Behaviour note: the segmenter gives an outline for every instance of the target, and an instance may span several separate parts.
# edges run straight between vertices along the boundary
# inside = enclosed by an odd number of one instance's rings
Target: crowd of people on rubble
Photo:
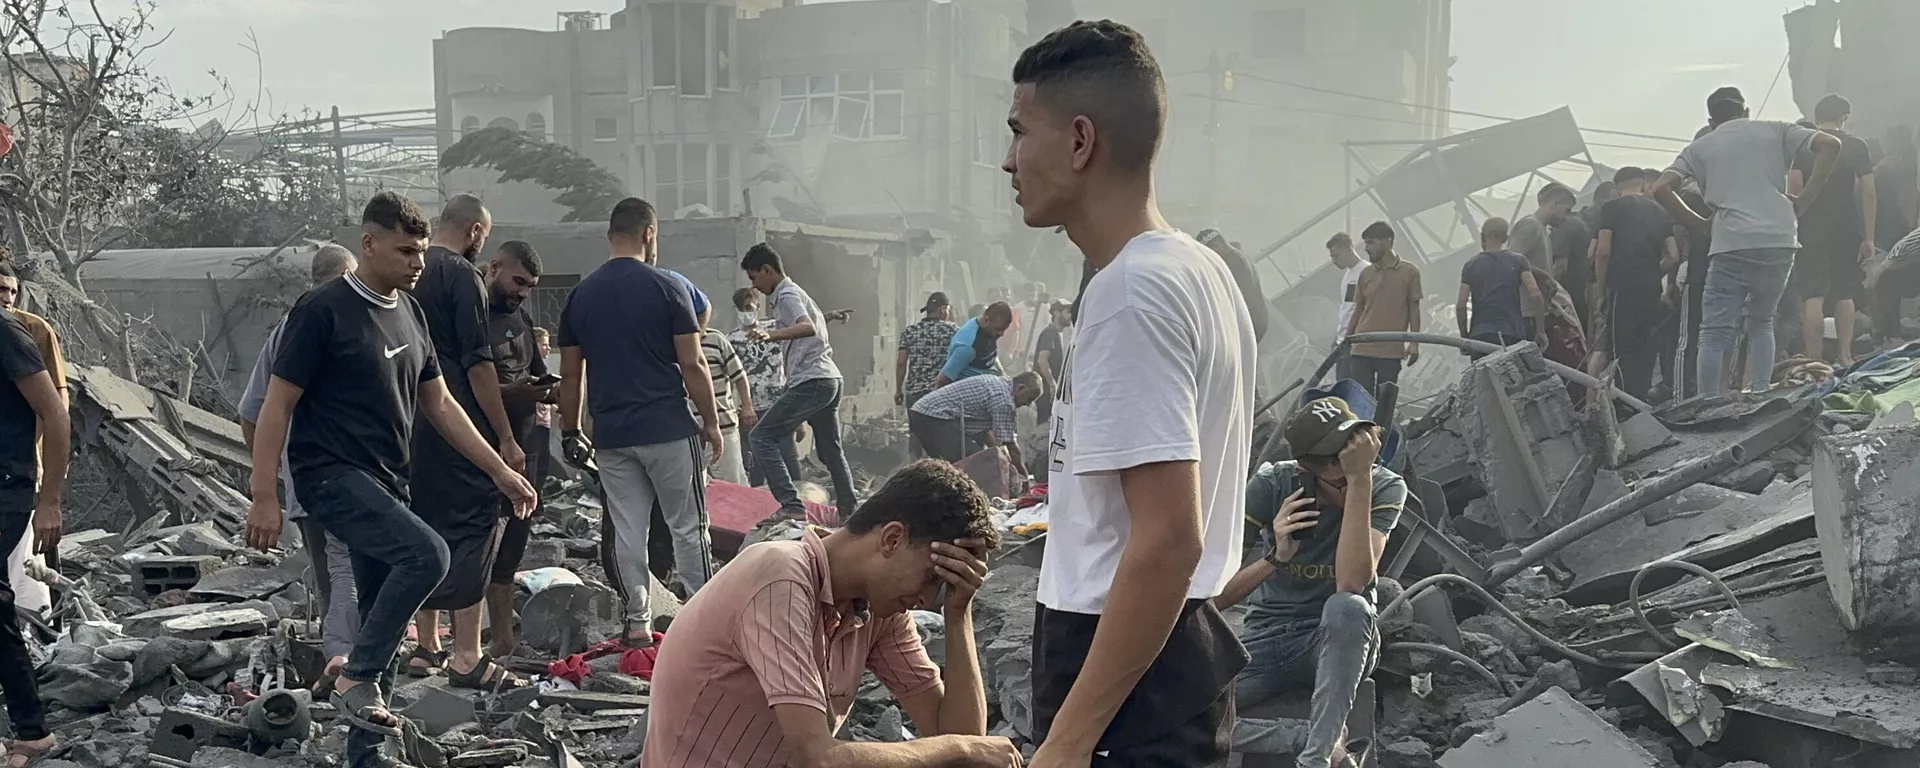
[[[308,290],[267,338],[239,409],[253,461],[245,540],[262,551],[281,546],[284,520],[300,529],[323,605],[324,692],[348,726],[349,766],[397,765],[381,748],[405,723],[390,707],[395,674],[444,675],[449,686],[493,692],[528,684],[499,662],[515,652],[513,584],[553,454],[596,479],[604,501],[608,576],[624,602],[623,647],[656,651],[642,766],[1021,766],[1012,741],[991,735],[971,610],[1001,536],[991,500],[959,465],[983,450],[1044,481],[1049,524],[1033,620],[1031,766],[1218,765],[1232,752],[1291,754],[1302,768],[1355,765],[1368,745],[1347,739],[1348,711],[1379,657],[1376,587],[1381,559],[1409,492],[1405,480],[1379,464],[1385,431],[1340,396],[1308,399],[1280,420],[1286,461],[1252,463],[1256,350],[1267,309],[1237,248],[1210,230],[1197,239],[1172,227],[1155,205],[1152,176],[1168,108],[1163,73],[1137,31],[1107,21],[1074,23],[1035,42],[1016,63],[1005,167],[1027,226],[1062,229],[1085,258],[1078,298],[1056,301],[1037,283],[1017,303],[999,291],[958,319],[945,291],[927,295],[920,319],[899,330],[893,384],[916,458],[861,499],[841,443],[842,377],[829,328],[849,311],[823,311],[765,242],[744,253],[733,321],[716,328],[712,302],[689,278],[659,266],[659,224],[652,204],[628,197],[608,217],[608,260],[573,286],[552,332],[535,325],[526,303],[542,278],[542,257],[524,240],[488,245],[493,219],[479,198],[456,195],[433,222],[406,197],[382,192],[364,206],[359,242],[318,249]],[[1799,317],[1805,354],[1850,363],[1856,303],[1866,301],[1880,340],[1902,340],[1897,300],[1920,292],[1920,184],[1910,131],[1892,131],[1880,150],[1845,132],[1847,101],[1822,100],[1812,126],[1751,120],[1740,92],[1729,87],[1708,98],[1709,127],[1664,171],[1622,168],[1583,210],[1573,189],[1551,183],[1518,221],[1489,218],[1461,275],[1456,316],[1460,336],[1495,348],[1533,340],[1549,359],[1594,371],[1613,369],[1635,397],[1723,392],[1728,359],[1743,336],[1749,389],[1772,382],[1776,315]],[[31,529],[37,554],[57,546],[70,441],[64,363],[51,325],[14,307],[20,280],[0,267],[0,489],[0,547],[12,552]],[[1422,270],[1395,252],[1395,227],[1381,221],[1326,243],[1342,287],[1335,335],[1423,332]],[[722,568],[714,561],[707,505],[709,480],[766,486],[784,519],[811,521],[797,487],[802,433],[831,480],[834,528],[808,524],[798,539],[749,546]],[[53,746],[15,612],[0,609],[0,679],[13,729],[7,764],[24,765]],[[891,744],[836,739],[868,670],[891,692],[923,738]],[[1338,372],[1378,401],[1422,354],[1418,342],[1372,338],[1351,344]],[[654,633],[650,581],[670,557],[666,581],[688,600],[665,635]],[[945,622],[943,662],[935,665],[909,613],[938,610]],[[1306,697],[1301,719],[1242,716],[1288,693]],[[1840,332],[1831,350],[1821,329],[1829,315]],[[1019,410],[1030,406],[1037,423],[1023,435]],[[1237,633],[1225,610],[1245,610]]]
[[[1623,392],[1648,402],[1737,390],[1763,391],[1806,364],[1837,372],[1862,359],[1858,352],[1879,352],[1907,341],[1900,304],[1920,292],[1920,157],[1910,125],[1894,125],[1880,138],[1864,139],[1846,131],[1853,107],[1843,95],[1829,95],[1817,103],[1813,119],[1796,123],[1752,120],[1740,90],[1719,88],[1707,99],[1708,122],[1668,169],[1623,167],[1595,187],[1585,208],[1572,188],[1551,182],[1537,192],[1535,211],[1511,223],[1495,216],[1481,223],[1481,251],[1463,266],[1455,312],[1460,337],[1499,346],[1534,341],[1548,359],[1615,382]],[[1326,246],[1343,279],[1336,345],[1350,333],[1419,331],[1419,294],[1402,291],[1391,277],[1407,268],[1392,252],[1393,229],[1382,221],[1364,232],[1368,264],[1355,257],[1350,235],[1337,233]],[[1378,398],[1382,384],[1396,382],[1400,364],[1418,360],[1417,345],[1351,344],[1346,371]],[[1870,341],[1862,348],[1859,318],[1864,312],[1871,325]]]

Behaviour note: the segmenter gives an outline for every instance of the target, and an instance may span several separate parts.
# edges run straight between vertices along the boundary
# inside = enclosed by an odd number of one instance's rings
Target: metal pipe
[[[1376,342],[1389,342],[1433,344],[1452,347],[1479,354],[1492,354],[1505,348],[1494,344],[1438,334],[1403,332],[1368,332],[1352,334],[1346,340],[1344,344]],[[1612,398],[1626,404],[1639,412],[1651,412],[1654,408],[1644,402],[1583,372],[1542,357],[1548,367],[1563,378],[1589,388],[1606,390]]]
[[[1464,587],[1485,606],[1505,618],[1540,643],[1543,647],[1575,661],[1599,667],[1632,670],[1642,663],[1628,663],[1602,658],[1577,651],[1556,640],[1530,624],[1481,586],[1458,574],[1442,573],[1421,580],[1405,588],[1401,595],[1377,612],[1378,616],[1390,615],[1423,592],[1446,582]]]
[[[1547,536],[1523,548],[1518,559],[1495,567],[1490,574],[1487,587],[1497,586],[1526,568],[1539,562],[1570,544],[1699,482],[1742,466],[1746,463],[1747,451],[1743,446],[1736,444],[1679,466],[1669,473],[1636,488],[1620,498],[1578,519]]]
[[[1385,644],[1382,648],[1382,652],[1397,651],[1422,652],[1437,655],[1460,663],[1466,666],[1491,683],[1502,694],[1508,693],[1508,686],[1496,675],[1476,660],[1460,652],[1441,645],[1419,642],[1397,642]]]

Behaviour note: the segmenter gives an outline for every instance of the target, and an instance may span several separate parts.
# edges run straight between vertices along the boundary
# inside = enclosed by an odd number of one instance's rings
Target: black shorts
[[[470,500],[463,504],[423,502],[416,496],[413,506],[415,512],[445,540],[450,554],[448,572],[438,587],[422,607],[429,610],[456,610],[470,607],[480,602],[493,575],[495,563],[506,527],[507,515],[503,515],[504,501],[497,496],[483,500]]]
[[[1796,253],[1790,283],[1792,293],[1803,301],[1814,298],[1825,298],[1832,301],[1864,300],[1865,272],[1858,259],[1859,243],[1820,242],[1811,240]]]
[[[1228,759],[1235,716],[1232,681],[1248,661],[1248,654],[1211,600],[1188,600],[1162,651],[1128,696],[1097,745],[1093,765],[1101,768],[1199,766],[1221,765]],[[1052,723],[1085,662],[1100,616],[1059,611],[1036,605],[1032,667],[1034,743],[1043,743]]]
[[[490,585],[508,585],[514,583],[514,577],[519,568],[529,542],[533,521],[532,517],[522,519],[509,514],[505,520],[503,531],[491,568]]]

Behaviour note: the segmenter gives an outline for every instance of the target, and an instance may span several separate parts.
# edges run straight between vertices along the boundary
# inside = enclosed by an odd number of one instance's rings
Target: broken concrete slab
[[[1496,718],[1491,727],[1439,758],[1441,768],[1486,768],[1490,766],[1529,766],[1533,768],[1660,768],[1658,759],[1557,686],[1532,701]]]
[[[219,640],[247,637],[264,634],[272,621],[268,614],[256,608],[236,608],[232,609],[206,610],[192,615],[166,620],[162,625],[166,632],[174,636],[192,639]]]
[[[1713,612],[1698,611],[1674,625],[1674,632],[1681,637],[1707,647],[1737,656],[1748,663],[1763,667],[1792,669],[1797,665],[1776,658],[1775,640],[1736,609],[1727,609]]]
[[[250,608],[264,612],[271,610],[271,606],[265,603],[250,602],[236,605],[223,605],[217,606],[199,603],[192,603],[155,609],[121,619],[124,633],[131,637],[161,637],[167,634],[166,623],[179,618],[195,616],[216,609]],[[268,617],[277,620],[277,616]]]
[[[1615,706],[1628,706],[1644,702],[1696,747],[1718,740],[1724,735],[1727,723],[1722,702],[1699,682],[1699,673],[1709,664],[1738,662],[1737,657],[1697,644],[1690,644],[1611,682],[1607,689],[1608,701]]]
[[[1829,587],[1844,625],[1851,630],[1897,631],[1920,625],[1920,592],[1912,587],[1920,581],[1920,515],[1914,514],[1915,499],[1920,497],[1920,424],[1906,424],[1819,439],[1815,446],[1812,490],[1816,525]]]
[[[1626,551],[1611,553],[1601,550],[1579,549],[1588,556],[1584,572],[1578,573],[1571,587],[1559,596],[1576,605],[1612,604],[1624,601],[1635,573],[1647,564],[1659,560],[1686,561],[1715,571],[1815,536],[1810,484],[1799,483],[1788,486],[1779,486],[1752,500],[1747,508],[1720,512],[1712,523],[1686,524],[1672,529],[1708,532],[1724,527],[1733,517],[1746,522],[1735,529],[1707,536],[1661,551]],[[1685,578],[1684,572],[1669,569],[1650,573],[1643,583],[1643,593],[1659,589]],[[1642,526],[1644,518],[1631,517],[1610,527]]]
[[[79,558],[83,553],[94,552],[113,552],[121,548],[123,538],[120,534],[99,529],[91,529],[62,535],[57,545],[59,558],[64,561]]]
[[[1676,442],[1674,434],[1653,413],[1641,412],[1617,424],[1617,431],[1624,445],[1621,463],[1629,463]]]
[[[1701,671],[1700,682],[1733,694],[1729,709],[1806,726],[1897,749],[1920,747],[1920,685],[1877,685],[1860,676],[1840,673],[1828,668],[1789,669],[1760,669],[1712,663]]]
[[[473,700],[467,696],[455,693],[437,685],[426,685],[413,692],[417,699],[401,710],[401,714],[417,723],[427,735],[437,737],[463,724],[473,722],[476,716],[476,708]]]
[[[189,591],[195,598],[205,601],[220,601],[261,600],[278,593],[300,579],[298,571],[289,575],[286,568],[242,566],[214,571],[201,577]]]
[[[572,691],[555,690],[543,692],[539,698],[541,704],[547,706],[565,705],[579,712],[588,713],[612,709],[624,709],[645,708],[649,702],[649,696],[637,695],[601,693],[584,691]]]

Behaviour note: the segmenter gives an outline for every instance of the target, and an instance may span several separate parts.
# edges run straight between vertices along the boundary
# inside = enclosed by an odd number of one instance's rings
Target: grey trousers
[[[672,535],[674,556],[682,585],[690,598],[711,578],[713,571],[708,515],[705,502],[706,462],[698,435],[684,439],[646,445],[596,450],[596,456],[616,537],[615,553],[620,582],[625,591],[627,618],[634,627],[650,627],[650,581],[647,557],[651,515],[656,499]]]
[[[1235,724],[1232,741],[1234,752],[1261,754],[1295,754],[1297,768],[1328,768],[1334,746],[1340,741],[1361,680],[1369,674],[1378,660],[1379,640],[1374,606],[1365,597],[1338,591],[1326,601],[1319,620],[1307,619],[1248,636],[1244,641],[1251,659],[1235,683],[1237,701],[1248,708],[1283,692],[1311,686],[1313,693],[1309,720],[1240,718]]]
[[[301,530],[305,548],[313,565],[309,571],[310,582],[320,596],[323,605],[322,624],[322,650],[328,658],[348,656],[359,631],[359,613],[356,587],[349,551],[346,545],[327,533],[309,516],[294,520]]]

